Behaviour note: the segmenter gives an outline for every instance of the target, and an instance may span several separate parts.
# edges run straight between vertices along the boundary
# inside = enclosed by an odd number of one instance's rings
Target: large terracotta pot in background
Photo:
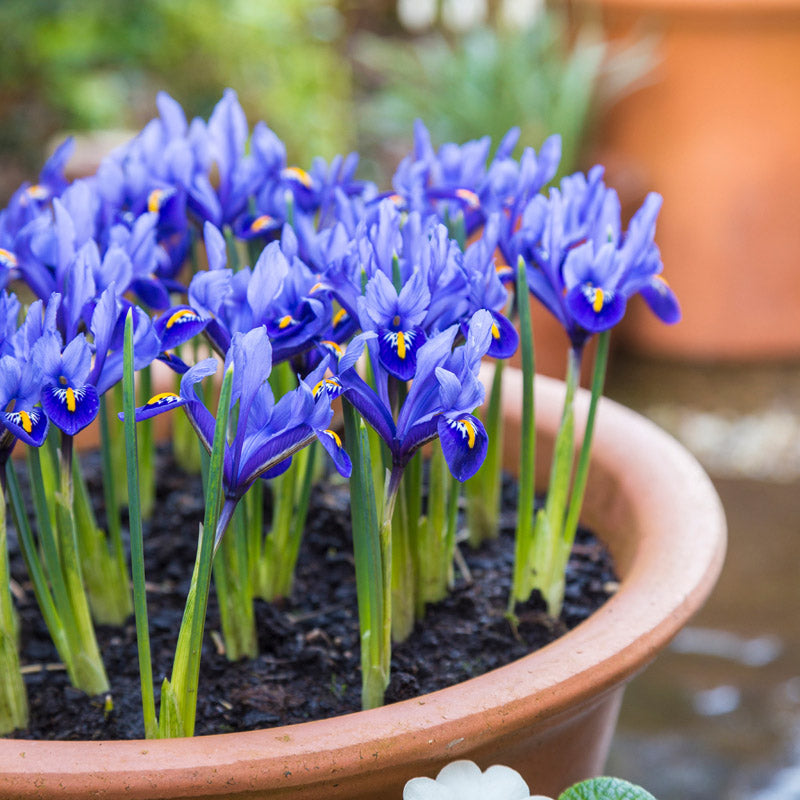
[[[604,765],[625,683],[655,656],[705,600],[720,570],[724,551],[726,521],[711,483],[694,459],[671,438],[644,419],[608,400],[599,409],[595,449],[583,518],[610,546],[622,579],[619,591],[586,622],[539,652],[461,685],[375,710],[317,722],[253,732],[161,741],[78,742],[0,741],[0,798],[179,798],[291,798],[297,800],[328,798],[400,800],[402,787],[411,776],[434,775],[443,764],[458,758],[471,758],[483,767],[502,762],[520,771],[534,790],[555,795],[572,782],[598,773]],[[538,468],[543,483],[563,395],[563,384],[544,378],[537,380]],[[509,466],[515,463],[519,434],[521,375],[508,367],[504,377]],[[585,409],[586,394],[580,393],[579,408]]]
[[[571,0],[577,15],[600,16],[607,35],[654,34],[658,61],[650,83],[609,109],[596,127],[596,161],[607,165],[608,181],[636,206],[648,190],[657,190],[665,197],[655,241],[661,246],[666,276],[682,303],[684,320],[667,330],[639,302],[633,303],[617,340],[640,352],[697,359],[740,359],[800,356],[800,282],[797,278],[800,255],[800,5],[796,0]]]

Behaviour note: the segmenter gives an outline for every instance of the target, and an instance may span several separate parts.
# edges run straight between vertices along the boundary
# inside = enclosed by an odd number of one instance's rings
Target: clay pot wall
[[[613,106],[597,124],[594,160],[607,165],[608,182],[619,189],[631,212],[649,190],[659,191],[665,198],[655,237],[662,251],[666,277],[682,303],[684,318],[676,327],[665,328],[640,301],[633,302],[617,339],[633,350],[663,356],[698,359],[800,358],[800,279],[800,101],[800,3],[790,0],[578,0],[574,5],[576,16],[600,17],[608,36],[654,34],[658,61],[650,83]]]

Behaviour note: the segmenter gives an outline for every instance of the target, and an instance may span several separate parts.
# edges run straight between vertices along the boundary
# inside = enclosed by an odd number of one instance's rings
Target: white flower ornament
[[[553,800],[542,795],[530,795],[528,786],[519,773],[507,766],[495,765],[482,772],[474,762],[466,760],[458,760],[447,765],[439,772],[435,780],[427,777],[420,777],[409,780],[404,787],[403,800]]]

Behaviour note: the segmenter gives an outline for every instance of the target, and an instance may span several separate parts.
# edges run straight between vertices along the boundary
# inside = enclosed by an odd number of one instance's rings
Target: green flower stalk
[[[547,604],[550,614],[556,618],[560,615],[564,597],[566,567],[578,528],[578,522],[588,477],[591,448],[597,405],[603,390],[609,347],[609,331],[600,334],[594,366],[590,402],[577,464],[573,474],[575,447],[575,421],[574,406],[575,388],[579,380],[581,360],[580,354],[570,349],[564,410],[557,436],[548,495],[544,508],[537,513],[534,537],[533,562],[536,566],[533,588],[539,589]]]
[[[470,546],[477,548],[484,540],[496,538],[499,532],[498,523],[500,508],[502,481],[503,422],[502,413],[502,380],[504,361],[500,360],[494,362],[494,370],[490,392],[485,411],[482,418],[489,438],[486,459],[479,472],[464,485],[467,504],[467,517],[468,539]]]
[[[206,486],[206,507],[204,521],[200,527],[198,550],[178,639],[171,677],[163,680],[161,714],[159,720],[159,738],[194,735],[201,650],[211,578],[211,572],[223,501],[223,465],[233,380],[233,365],[226,370],[220,394]]]
[[[0,676],[0,735],[5,735],[16,729],[26,727],[28,718],[28,703],[26,690],[20,667],[18,648],[18,620],[11,599],[7,539],[6,514],[6,483],[4,471],[0,476]]]
[[[253,623],[251,573],[247,560],[248,540],[244,526],[238,521],[226,543],[225,534],[235,517],[239,503],[256,481],[285,473],[293,456],[315,440],[321,442],[342,474],[349,475],[351,465],[335,433],[326,428],[333,414],[327,393],[314,393],[306,381],[276,401],[268,381],[271,368],[271,345],[264,326],[233,337],[228,354],[216,417],[207,409],[194,388],[202,379],[215,374],[218,364],[212,357],[189,368],[181,380],[180,394],[160,393],[133,413],[138,422],[179,406],[184,408],[210,457],[205,480],[206,513],[171,676],[162,686],[162,712],[159,721],[159,735],[187,736],[193,733],[200,651],[212,569],[215,563],[223,620],[227,630],[231,656],[255,654],[255,633]],[[308,379],[316,382],[327,367],[327,361]]]
[[[351,512],[360,632],[362,680],[362,708],[367,709],[381,706],[389,679],[391,652],[391,564],[386,562],[386,557],[391,557],[391,551],[378,526],[371,459],[366,427],[350,403],[344,402],[343,407],[346,444],[352,465],[350,498],[357,497],[361,500],[351,504]]]
[[[131,567],[133,582],[133,596],[137,641],[144,727],[146,739],[157,738],[159,731],[158,719],[156,715],[145,581],[143,535],[139,483],[139,459],[136,424],[134,415],[135,403],[133,341],[133,326],[131,313],[126,315],[124,334],[123,405],[126,459],[126,467],[131,555]]]
[[[14,465],[9,462],[6,469],[8,491],[21,550],[34,587],[34,592],[51,636],[72,684],[91,695],[108,692],[109,684],[97,643],[82,579],[71,505],[63,489],[69,492],[70,478],[63,473],[61,485],[55,496],[56,528],[51,525],[50,508],[45,493],[39,449],[28,448],[27,460],[34,505],[38,542],[30,523]]]
[[[534,383],[535,367],[534,346],[529,304],[523,301],[519,305],[523,392],[522,401],[522,421],[517,518],[514,567],[509,605],[509,611],[512,615],[515,602],[527,600],[533,588],[533,582],[536,566],[532,559],[534,540],[533,518],[534,512],[536,469],[536,448]],[[521,258],[518,264],[518,284],[520,297],[527,299],[527,269]]]

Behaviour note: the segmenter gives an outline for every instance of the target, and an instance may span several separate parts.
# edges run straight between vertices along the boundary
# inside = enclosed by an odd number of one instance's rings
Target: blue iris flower
[[[37,261],[31,249],[31,241],[38,238],[47,227],[50,217],[50,204],[53,198],[60,196],[68,184],[63,174],[65,166],[74,149],[74,141],[70,138],[60,144],[41,170],[38,181],[33,184],[23,183],[12,196],[6,208],[0,211],[0,283],[3,287],[24,273],[20,266],[26,267],[29,261]]]
[[[74,435],[91,423],[99,412],[99,398],[122,378],[123,365],[121,319],[124,305],[117,296],[113,283],[100,297],[94,305],[87,330],[91,336],[91,343],[83,331],[76,332],[79,319],[61,309],[63,297],[53,294],[42,318],[39,310],[34,316],[30,313],[15,342],[17,354],[23,353],[42,370],[42,406],[50,421],[67,435]],[[134,367],[141,370],[159,354],[161,345],[150,318],[142,309],[134,308]],[[71,336],[65,341],[56,325],[57,315],[67,319]]]
[[[387,445],[391,454],[393,471],[401,471],[420,447],[437,436],[441,439],[444,455],[452,474],[460,481],[466,480],[478,470],[485,457],[488,440],[485,428],[471,412],[483,401],[484,389],[477,377],[481,359],[490,346],[492,318],[488,311],[481,310],[472,317],[466,342],[453,349],[458,327],[454,325],[425,342],[417,353],[416,372],[395,421],[389,402],[365,382],[358,373],[356,365],[367,343],[377,336],[372,332],[361,334],[353,340],[338,365],[334,393],[342,393],[377,432]],[[330,383],[325,386],[331,392]]]
[[[87,426],[95,419],[99,410],[99,395],[95,386],[88,382],[92,356],[91,347],[83,334],[76,336],[62,351],[60,336],[53,331],[41,340],[35,350],[37,361],[41,365],[44,381],[41,398],[43,408],[49,419],[67,435],[74,435]]]
[[[206,323],[205,332],[220,355],[227,353],[233,335],[262,325],[266,326],[272,345],[273,363],[284,361],[308,350],[316,343],[329,338],[333,315],[331,299],[326,292],[317,291],[318,277],[297,255],[297,239],[289,227],[284,228],[282,242],[271,242],[263,250],[253,268],[245,267],[234,273],[224,267],[226,260],[224,239],[217,229],[207,223],[205,230],[206,246],[210,269],[195,276],[189,288],[189,303]]]
[[[495,253],[498,246],[501,220],[499,214],[494,214],[489,217],[482,236],[469,246],[464,255],[464,267],[469,282],[466,291],[471,313],[481,309],[487,309],[492,315],[491,342],[487,355],[493,358],[502,359],[508,358],[516,352],[519,340],[519,336],[514,326],[504,313],[508,298],[508,292],[495,261]]]
[[[351,318],[358,319],[367,330],[376,330],[379,326],[395,334],[403,324],[407,313],[414,321],[411,326],[422,329],[426,337],[469,318],[470,311],[466,294],[468,279],[464,269],[463,256],[456,242],[449,238],[446,228],[432,216],[423,217],[415,212],[405,215],[389,200],[384,200],[360,223],[345,253],[334,261],[320,278],[320,285],[329,290]],[[397,298],[404,292],[399,321],[394,322],[395,310],[388,317],[386,311],[395,307],[389,290],[374,288],[375,298],[366,306],[374,313],[366,313],[361,298],[365,283],[369,284],[380,272],[397,290]],[[425,313],[420,316],[423,304],[428,304]],[[414,284],[413,292],[405,287]]]
[[[28,445],[38,447],[43,443],[48,431],[48,418],[39,403],[42,381],[42,373],[38,368],[11,355],[5,355],[0,360],[0,466],[5,460],[18,439]]]
[[[561,154],[560,136],[552,136],[544,142],[538,156],[532,148],[526,148],[519,162],[510,157],[519,139],[519,128],[513,128],[503,137],[491,161],[487,163],[492,140],[488,136],[460,145],[445,142],[436,152],[431,142],[429,133],[421,120],[416,120],[414,127],[414,151],[399,164],[393,180],[395,194],[405,208],[423,213],[434,211],[440,215],[446,209],[452,218],[454,206],[463,213],[466,235],[471,236],[481,228],[492,213],[503,212],[512,230],[524,205],[550,181],[556,173]]]
[[[216,224],[230,224],[246,209],[248,198],[257,187],[257,164],[253,158],[245,155],[245,148],[249,135],[249,127],[235,91],[231,89],[226,89],[221,100],[216,105],[208,121],[207,131],[209,152],[216,164],[219,178],[217,192],[220,213],[218,217],[206,217]]]
[[[225,521],[217,531],[224,531],[236,503],[259,477],[272,478],[288,468],[292,455],[315,439],[319,440],[343,475],[350,476],[350,462],[337,434],[329,429],[332,413],[329,393],[314,392],[310,381],[319,382],[319,376],[327,367],[327,362],[307,381],[301,381],[297,389],[275,400],[268,379],[272,365],[270,341],[265,327],[261,326],[244,333],[234,333],[224,368],[234,367],[231,404],[232,425],[224,456]],[[163,393],[151,398],[147,404],[136,409],[136,420],[140,421],[174,408],[183,407],[205,448],[210,452],[214,436],[215,418],[199,398],[195,386],[216,371],[219,362],[211,357],[196,364],[183,375],[179,393]]]
[[[383,272],[379,272],[367,283],[365,294],[358,300],[359,316],[363,330],[376,332],[380,364],[392,375],[402,381],[409,381],[416,373],[417,353],[427,338],[422,325],[427,315],[430,299],[430,295],[424,275],[418,270],[402,288],[399,293]]]
[[[280,226],[289,220],[290,214],[312,222],[316,230],[334,225],[338,218],[336,211],[341,198],[359,197],[371,190],[369,184],[356,180],[355,175],[359,158],[355,152],[345,157],[338,154],[328,165],[322,158],[315,158],[309,171],[288,164],[285,145],[262,121],[254,126],[251,147],[257,168],[259,187],[255,194],[255,212],[241,218],[239,229],[246,238],[256,235],[268,235],[273,225]]]
[[[25,444],[37,447],[41,445],[46,437],[50,422],[40,404],[43,376],[39,362],[33,350],[48,330],[54,329],[56,303],[52,303],[45,309],[41,301],[35,301],[29,308],[22,324],[18,329],[16,323],[19,304],[15,297],[4,292],[0,299],[0,462],[8,456],[17,440],[22,440]]]
[[[676,298],[660,274],[663,266],[654,238],[656,220],[661,204],[661,196],[651,193],[633,217],[626,232],[622,232],[619,200],[616,192],[603,184],[603,170],[597,166],[586,176],[577,174],[563,180],[560,188],[551,191],[549,198],[537,197],[524,210],[521,227],[512,240],[512,250],[535,267],[527,272],[531,290],[562,323],[574,348],[580,350],[591,335],[612,328],[622,319],[630,296],[641,294],[658,317],[671,324],[680,320],[680,309]]]
[[[206,123],[197,118],[189,124],[180,105],[166,93],[160,92],[156,100],[159,116],[149,122],[135,138],[106,158],[98,169],[97,180],[102,196],[116,209],[126,209],[136,217],[146,211],[157,212],[164,222],[173,227],[177,219],[173,214],[187,207],[202,219],[213,219],[218,222],[222,213],[219,200],[208,176],[213,162]]]

